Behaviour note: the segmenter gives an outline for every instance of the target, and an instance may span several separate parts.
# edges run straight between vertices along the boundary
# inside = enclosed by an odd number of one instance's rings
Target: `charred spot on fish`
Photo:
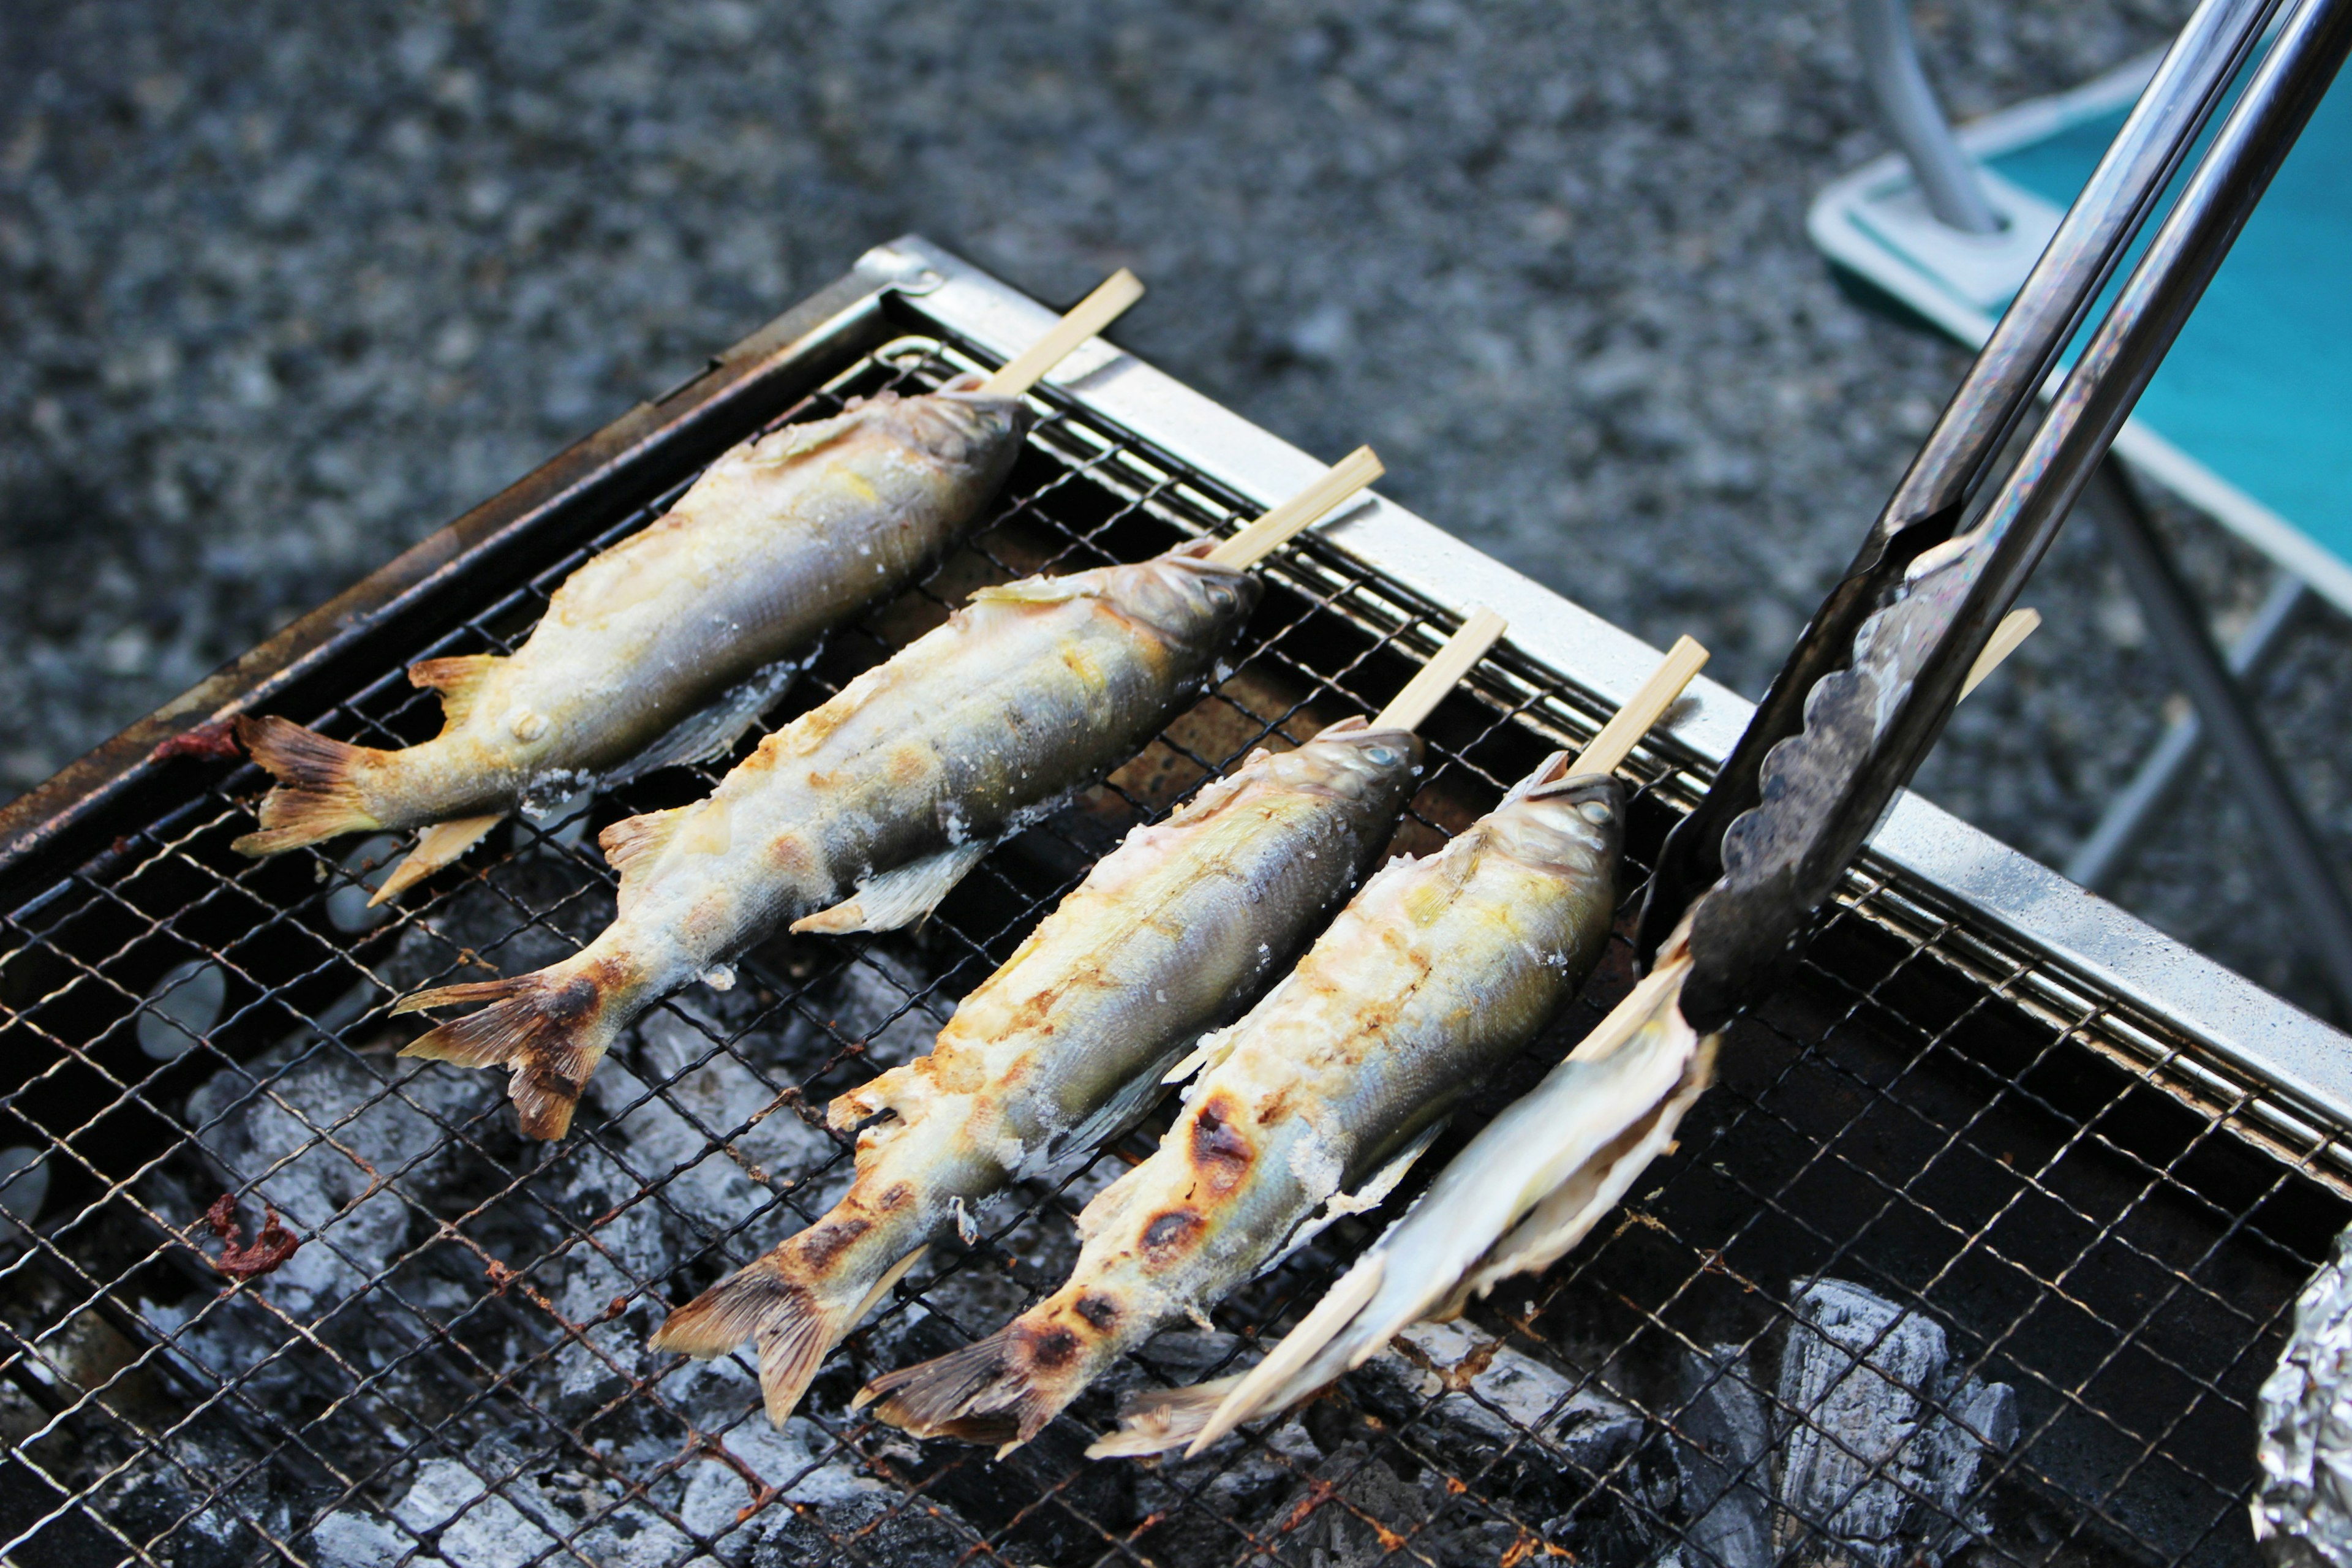
[[[1202,1220],[1196,1212],[1187,1209],[1174,1209],[1159,1214],[1146,1226],[1141,1237],[1141,1245],[1148,1258],[1155,1261],[1162,1261],[1182,1250],[1202,1227]]]
[[[1057,1326],[1038,1333],[1030,1342],[1030,1359],[1035,1366],[1048,1370],[1057,1370],[1069,1364],[1078,1354],[1082,1346],[1077,1335],[1067,1328]]]
[[[1079,1316],[1099,1332],[1108,1332],[1118,1321],[1122,1310],[1113,1299],[1098,1291],[1086,1291],[1079,1296],[1075,1308]]]
[[[915,1193],[910,1184],[902,1181],[892,1184],[879,1198],[878,1206],[886,1212],[893,1212],[905,1208],[914,1200]]]
[[[1221,1095],[1202,1105],[1195,1119],[1190,1139],[1192,1162],[1213,1192],[1229,1191],[1246,1173],[1254,1157],[1254,1147],[1230,1122],[1231,1105]]]
[[[822,1270],[829,1268],[850,1247],[871,1229],[871,1223],[865,1219],[826,1220],[808,1230],[799,1239],[798,1248],[804,1262],[813,1268]]]
[[[583,976],[572,980],[548,994],[543,1004],[543,1013],[551,1022],[561,1025],[571,1025],[591,1015],[598,1005],[601,989],[594,979]]]

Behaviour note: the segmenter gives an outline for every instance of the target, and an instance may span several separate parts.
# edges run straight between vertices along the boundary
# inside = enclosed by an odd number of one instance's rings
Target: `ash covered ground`
[[[1953,349],[1856,309],[1832,286],[1801,226],[1811,194],[1885,145],[1861,89],[1843,5],[441,5],[400,8],[21,0],[0,22],[0,795],[21,789],[845,268],[869,244],[919,229],[1045,298],[1066,300],[1121,263],[1154,286],[1119,340],[1258,421],[1322,454],[1374,441],[1403,502],[1651,639],[1698,634],[1730,685],[1759,691],[1965,367]],[[2047,626],[1964,710],[1920,782],[1929,795],[2035,856],[2062,860],[2163,723],[2168,673],[2095,536],[2078,524],[2027,593]],[[2117,889],[2143,915],[2308,1005],[2326,1007],[2245,815],[2207,763]],[[2075,82],[2161,42],[2182,5],[1955,3],[1919,17],[1934,74],[1962,117]],[[2265,689],[2262,705],[2326,834],[2352,849],[2352,743],[2336,717],[2352,674],[2352,634],[2323,612]],[[2165,520],[2226,631],[2243,622],[2265,586],[2259,562],[2177,508]]]

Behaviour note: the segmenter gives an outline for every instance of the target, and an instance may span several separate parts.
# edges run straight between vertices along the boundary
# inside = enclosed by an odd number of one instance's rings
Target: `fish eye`
[[[1367,747],[1365,755],[1374,765],[1383,767],[1392,766],[1401,760],[1401,754],[1392,748],[1383,744]]]
[[[1587,821],[1597,826],[1606,824],[1612,820],[1613,815],[1609,805],[1600,801],[1586,801],[1578,807],[1579,814]]]

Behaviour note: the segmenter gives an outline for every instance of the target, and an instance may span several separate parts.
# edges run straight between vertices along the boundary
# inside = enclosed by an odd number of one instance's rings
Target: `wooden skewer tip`
[[[1213,563],[1242,570],[1254,564],[1381,476],[1386,470],[1371,447],[1364,445],[1339,460],[1317,479],[1218,545],[1206,559]]]
[[[1988,678],[2042,622],[2039,610],[2025,607],[2011,610],[2001,621],[1972,666],[1964,682],[1960,696],[1962,700]]]
[[[1123,267],[1068,311],[1041,337],[983,381],[979,391],[987,395],[1012,397],[1023,396],[1074,350],[1098,334],[1145,293],[1144,286],[1130,270]]]
[[[1454,687],[1499,639],[1507,624],[1501,615],[1486,606],[1475,606],[1459,627],[1371,722],[1371,728],[1413,730],[1425,721]]]
[[[1613,773],[1642,738],[1676,701],[1710,657],[1704,647],[1686,635],[1680,637],[1649,676],[1571,764],[1573,773]]]

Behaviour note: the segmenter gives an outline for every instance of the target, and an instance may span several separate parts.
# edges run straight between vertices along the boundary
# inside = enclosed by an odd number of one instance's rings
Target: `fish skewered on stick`
[[[1548,1268],[1577,1245],[1620,1201],[1654,1158],[1672,1146],[1680,1121],[1709,1083],[1718,1035],[1701,1035],[1683,1016],[1679,999],[1691,965],[1686,919],[1642,982],[1535,1089],[1506,1109],[1455,1157],[1414,1204],[1255,1369],[1186,1389],[1144,1394],[1121,1409],[1122,1427],[1089,1449],[1097,1458],[1136,1456],[1183,1446],[1195,1454],[1244,1422],[1281,1413],[1379,1353],[1408,1325],[1453,1318],[1503,1279]],[[2040,624],[2038,613],[2021,609],[2005,619],[1964,682],[1971,690]]]
[[[1179,1319],[1194,1318],[1340,1214],[1371,1207],[1399,1181],[1470,1083],[1527,1043],[1599,959],[1614,915],[1625,790],[1610,773],[1575,773],[1557,752],[1468,830],[1426,859],[1395,861],[1373,877],[1292,973],[1238,1024],[1209,1037],[1171,1078],[1199,1072],[1183,1110],[1154,1154],[1100,1194],[1079,1216],[1082,1251],[1066,1285],[987,1340],[874,1381],[857,1399],[918,1436],[952,1436],[1016,1447],[1031,1438],[1124,1352]]]
[[[636,1015],[788,922],[795,932],[895,930],[924,917],[995,844],[1136,752],[1208,683],[1213,664],[1253,609],[1261,590],[1247,566],[1379,475],[1378,458],[1362,447],[1297,496],[1223,545],[1196,542],[1149,561],[982,588],[949,621],[771,735],[701,802],[628,819],[605,829],[599,841],[620,877],[616,920],[579,954],[534,973],[432,990],[404,998],[394,1011],[485,1003],[482,1012],[436,1027],[403,1053],[472,1067],[503,1066],[527,1136],[562,1137],[582,1089],[606,1047]]]
[[[832,1101],[827,1121],[841,1131],[861,1124],[853,1187],[823,1218],[674,1313],[654,1337],[654,1348],[713,1357],[756,1340],[767,1412],[781,1426],[829,1352],[931,1241],[1012,1183],[1046,1172],[1121,1130],[1164,1092],[1163,1074],[1207,1029],[1234,1016],[1263,990],[1330,909],[1350,892],[1385,847],[1422,771],[1417,725],[1504,629],[1500,616],[1475,612],[1413,684],[1375,720],[1344,719],[1289,752],[1257,752],[1159,826],[1137,827],[957,1010],[929,1052]]]
[[[725,753],[799,668],[795,657],[818,637],[903,587],[969,526],[1011,470],[1031,421],[1023,395],[1037,379],[1141,296],[1141,284],[1120,270],[1016,361],[985,381],[967,375],[928,395],[876,395],[824,421],[791,425],[740,445],[719,458],[660,521],[577,569],[557,590],[530,637],[511,656],[480,654],[426,659],[409,668],[413,683],[439,692],[445,724],[436,739],[393,752],[347,744],[276,717],[241,716],[236,733],[254,759],[278,781],[259,807],[260,828],[236,844],[247,855],[271,855],[353,832],[425,827],[417,848],[375,895],[381,903],[451,861],[523,802]]]

